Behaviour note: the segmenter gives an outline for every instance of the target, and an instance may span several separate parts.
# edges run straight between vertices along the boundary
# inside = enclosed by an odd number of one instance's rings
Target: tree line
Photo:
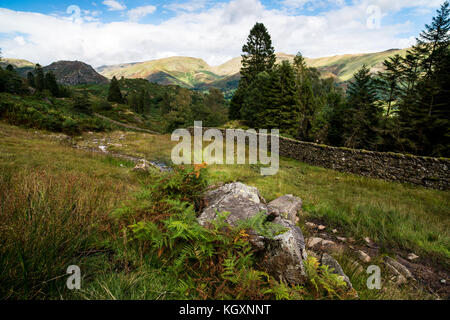
[[[207,93],[197,92],[177,86],[160,86],[165,89],[157,94],[155,92],[151,92],[145,87],[131,89],[124,95],[120,89],[126,86],[127,81],[124,79],[119,80],[114,76],[110,83],[108,91],[107,100],[112,103],[127,104],[134,112],[144,115],[151,113],[153,110],[157,110],[164,123],[163,127],[166,132],[171,132],[178,128],[192,126],[195,120],[201,120],[205,126],[222,126],[228,119],[228,108],[227,103],[221,91],[215,88],[211,88]],[[158,96],[152,99],[151,96]]]
[[[355,73],[352,80],[344,86],[337,83],[332,78],[323,79],[317,69],[307,67],[304,57],[298,52],[292,63],[286,60],[276,65],[276,57],[269,33],[263,23],[256,23],[251,30],[246,43],[243,47],[241,77],[238,88],[231,101],[229,113],[231,119],[242,120],[248,125],[254,128],[279,128],[282,134],[305,141],[310,141],[338,146],[384,151],[406,152],[421,155],[450,157],[450,151],[450,87],[450,73],[449,2],[445,1],[430,24],[421,32],[415,44],[404,57],[396,55],[383,62],[384,70],[374,75],[366,65]]]

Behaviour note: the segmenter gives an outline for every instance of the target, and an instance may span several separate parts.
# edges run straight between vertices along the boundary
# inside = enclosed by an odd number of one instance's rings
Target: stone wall
[[[440,158],[422,157],[396,153],[384,152],[379,152],[328,146],[281,137],[279,138],[280,156],[285,157],[292,158],[306,163],[312,165],[374,178],[405,183],[409,183],[442,190],[448,190],[450,186],[450,158]],[[225,129],[219,129],[225,137]],[[193,128],[189,128],[188,130],[193,134]],[[208,129],[203,127],[203,132]],[[269,145],[270,147],[270,139],[268,139]]]

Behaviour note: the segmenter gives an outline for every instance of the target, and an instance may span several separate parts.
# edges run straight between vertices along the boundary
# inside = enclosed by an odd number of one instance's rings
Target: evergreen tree
[[[242,50],[244,54],[242,56],[242,63],[241,74],[242,78],[247,84],[251,83],[258,73],[265,71],[270,71],[273,67],[276,61],[276,58],[272,44],[271,38],[264,24],[257,22],[251,30],[247,39],[247,43],[243,46]]]
[[[15,71],[14,67],[10,64],[8,64],[6,68],[7,71],[12,72],[14,73]]]
[[[241,118],[246,120],[247,124],[253,128],[265,128],[264,125],[265,121],[259,122],[261,119],[260,115],[264,111],[267,106],[267,92],[269,84],[270,78],[270,74],[267,72],[262,72],[257,75],[255,80],[250,84],[246,91],[245,97],[243,98],[241,114]]]
[[[86,91],[85,91],[80,95],[76,96],[73,101],[73,108],[78,112],[90,115],[93,112],[91,103],[89,99],[88,95]]]
[[[230,111],[229,115],[230,119],[238,119],[241,115],[241,111],[243,100],[245,96],[245,92],[247,88],[260,72],[267,71],[271,71],[276,62],[276,58],[272,44],[271,38],[264,24],[257,22],[251,30],[246,43],[242,49],[242,66],[240,71],[241,77],[238,88],[232,99],[230,106]],[[244,112],[244,114],[248,114],[248,112]]]
[[[171,110],[166,117],[167,121],[167,125],[166,129],[169,133],[176,129],[185,127],[193,124],[194,119],[193,118],[192,110],[190,107],[192,102],[192,98],[190,90],[183,88],[177,88],[176,94],[174,97],[173,106]],[[199,120],[198,118],[194,120]]]
[[[45,88],[45,79],[44,72],[42,68],[39,64],[36,64],[35,69],[35,81],[36,89],[39,91],[43,91]]]
[[[245,96],[246,96],[246,87],[242,81],[242,78],[239,84],[239,85],[232,98],[230,104],[229,112],[229,116],[230,120],[234,120],[241,119],[241,110]]]
[[[400,84],[401,74],[401,68],[403,60],[401,56],[397,54],[393,57],[391,57],[382,63],[386,71],[379,73],[377,80],[378,89],[380,93],[381,99],[387,106],[386,117],[390,117],[393,105],[400,98],[401,90]]]
[[[346,116],[347,120],[345,124],[345,147],[358,148],[374,149],[379,142],[379,134],[378,132],[381,115],[381,111],[376,104],[377,99],[375,86],[369,69],[364,65],[360,70],[355,73],[353,81],[349,84],[348,91],[348,108],[346,111]]]
[[[59,95],[59,87],[57,83],[56,78],[53,72],[49,71],[51,72],[46,73],[45,76],[45,88],[49,90],[54,97],[58,97]]]
[[[399,141],[400,148],[410,152],[422,155],[441,156],[449,156],[450,152],[449,118],[450,103],[448,91],[449,83],[448,70],[450,56],[449,52],[450,38],[449,34],[450,26],[449,16],[450,12],[449,2],[447,0],[437,12],[437,16],[433,18],[431,25],[426,25],[424,30],[420,35],[414,48],[414,61],[417,71],[414,77],[414,86],[410,86],[399,105],[399,126],[400,136]]]
[[[139,111],[139,101],[137,93],[133,91],[129,96],[128,99],[128,103],[130,107],[134,112],[138,113]]]
[[[294,59],[295,82],[297,90],[297,94],[299,99],[300,112],[300,116],[297,133],[297,138],[304,141],[312,141],[311,132],[313,124],[315,111],[317,107],[317,103],[315,95],[313,91],[313,86],[310,71],[307,67],[304,59],[301,53],[299,51]]]
[[[27,75],[27,77],[28,85],[33,88],[36,88],[35,79],[35,78],[32,72],[28,72]]]
[[[119,82],[115,76],[114,76],[111,81],[109,87],[107,100],[110,102],[123,103],[125,102],[121,93],[120,88]]]
[[[205,119],[206,119],[206,126],[217,126],[221,125],[226,122],[228,117],[227,110],[223,93],[218,89],[214,88],[210,88],[208,94],[205,96],[204,101],[205,109],[208,110],[208,114]]]
[[[172,97],[168,91],[165,91],[162,99],[161,106],[161,114],[164,115],[168,114],[172,109],[172,101],[173,101]]]
[[[266,100],[267,106],[263,111],[259,113],[257,120],[261,127],[269,129],[275,128],[280,129],[280,132],[293,136],[296,134],[296,126],[299,120],[299,103],[296,90],[294,70],[288,61],[283,61],[281,65],[275,67],[270,76],[266,92]]]

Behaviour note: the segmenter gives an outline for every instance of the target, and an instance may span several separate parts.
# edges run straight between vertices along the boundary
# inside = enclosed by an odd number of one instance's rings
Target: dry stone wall
[[[442,190],[448,190],[450,186],[450,158],[436,158],[415,156],[404,154],[385,152],[379,152],[328,146],[281,137],[279,139],[279,148],[280,156],[285,157],[292,158],[306,163],[312,165],[374,178],[405,183],[409,183]],[[223,135],[225,138],[225,129],[219,129]],[[189,128],[190,133],[193,134],[193,128]],[[208,129],[210,128],[203,128],[203,132]],[[268,139],[268,144],[270,147],[270,139]]]

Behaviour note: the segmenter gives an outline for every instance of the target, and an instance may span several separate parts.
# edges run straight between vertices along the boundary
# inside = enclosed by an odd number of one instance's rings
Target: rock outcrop
[[[278,216],[288,220],[295,224],[297,223],[299,219],[297,215],[302,207],[302,200],[299,198],[289,194],[278,198],[272,201],[268,204],[269,210],[274,213],[276,212]]]
[[[50,71],[54,73],[58,83],[65,85],[94,84],[108,84],[109,80],[95,71],[91,66],[79,61],[57,61],[43,68],[45,72],[50,72]]]
[[[351,283],[349,278],[344,272],[342,268],[336,260],[330,255],[326,253],[325,252],[322,256],[321,260],[321,264],[324,265],[328,266],[330,271],[333,273],[340,275],[346,283],[349,289],[353,288],[352,283]]]
[[[261,257],[261,263],[263,268],[275,278],[291,284],[298,284],[304,281],[305,274],[303,260],[307,258],[304,238],[300,228],[295,225],[291,220],[285,219],[281,213],[287,213],[295,222],[294,215],[295,210],[300,209],[301,199],[291,196],[286,196],[279,201],[275,200],[268,205],[265,200],[261,196],[256,188],[237,182],[224,185],[217,189],[208,191],[204,199],[206,206],[199,216],[197,221],[204,226],[208,226],[208,222],[217,218],[217,213],[230,212],[225,221],[233,226],[239,221],[251,218],[258,214],[263,213],[267,215],[267,219],[284,227],[286,231],[272,238],[268,238],[258,234],[251,234],[250,241]]]

